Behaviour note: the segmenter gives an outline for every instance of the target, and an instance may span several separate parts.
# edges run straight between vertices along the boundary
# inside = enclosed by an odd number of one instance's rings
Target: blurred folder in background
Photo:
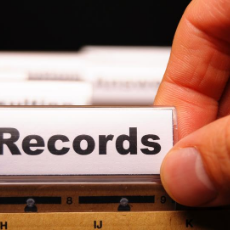
[[[0,100],[1,104],[46,104],[55,104],[59,105],[63,104],[78,105],[86,104],[99,105],[152,105],[154,98],[168,62],[170,51],[170,47],[164,47],[160,48],[154,47],[92,47],[84,47],[78,52],[71,53],[17,52],[0,52],[0,81],[1,89]]]
[[[77,82],[73,82],[45,81],[47,82],[39,81],[32,81],[6,82],[0,82],[1,91],[0,96],[0,105],[92,105],[92,86],[87,83]]]

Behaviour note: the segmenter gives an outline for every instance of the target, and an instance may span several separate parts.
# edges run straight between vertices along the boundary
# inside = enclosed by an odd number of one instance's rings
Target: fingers
[[[212,123],[198,130],[179,141],[164,159],[161,169],[161,180],[167,192],[179,203],[190,206],[214,206],[230,204],[230,116],[228,116]]]
[[[230,74],[230,7],[229,0],[193,0],[187,9],[179,25],[175,36],[169,63],[162,82],[155,100],[155,105],[173,105],[177,107],[178,117],[178,121],[179,139],[216,119],[218,111],[218,101],[222,94]]]

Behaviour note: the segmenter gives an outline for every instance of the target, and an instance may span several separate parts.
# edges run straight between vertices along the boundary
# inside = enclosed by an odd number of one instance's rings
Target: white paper
[[[139,175],[146,175],[159,174],[161,163],[165,155],[173,147],[173,110],[170,108],[159,109],[147,108],[0,108],[0,128],[14,128],[20,133],[20,137],[15,143],[21,154],[19,155],[13,155],[4,141],[12,136],[6,133],[1,133],[2,137],[0,144],[3,150],[0,156],[0,175],[128,175],[132,174]],[[117,138],[121,135],[129,135],[130,128],[137,129],[137,154],[130,154],[122,155],[116,150],[116,144]],[[88,155],[82,155],[76,152],[73,147],[73,142],[76,137],[83,134],[89,136],[94,140],[95,146],[94,150]],[[44,141],[45,147],[31,147],[30,150],[43,149],[42,153],[38,155],[29,155],[24,152],[22,146],[23,139],[29,135],[39,135]],[[141,141],[142,137],[149,134],[157,135],[159,140],[148,140],[158,143],[161,148],[159,153],[152,155],[147,155],[142,152],[142,148],[155,149],[150,147],[146,147]],[[69,151],[63,155],[54,155],[48,149],[47,143],[50,137],[56,135],[65,135],[70,140],[67,142],[57,141],[55,145],[55,149],[69,148]],[[99,135],[113,135],[113,139],[107,143],[107,154],[99,154]],[[86,149],[88,145],[84,139],[80,145],[82,149]],[[129,141],[124,141],[123,148],[128,150],[129,146]]]

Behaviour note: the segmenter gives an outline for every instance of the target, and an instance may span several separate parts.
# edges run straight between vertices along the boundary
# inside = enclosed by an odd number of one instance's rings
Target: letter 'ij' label
[[[0,107],[0,176],[63,176],[110,175],[154,175],[160,173],[160,168],[163,158],[173,146],[174,108],[165,107],[161,108],[96,108],[76,107],[38,108]]]

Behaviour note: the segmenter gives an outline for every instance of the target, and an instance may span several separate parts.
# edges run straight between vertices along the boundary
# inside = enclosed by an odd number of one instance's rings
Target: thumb
[[[161,167],[161,180],[166,190],[173,199],[179,203],[189,206],[217,206],[230,204],[230,116],[218,120],[192,133],[181,140],[175,145],[165,158]]]

